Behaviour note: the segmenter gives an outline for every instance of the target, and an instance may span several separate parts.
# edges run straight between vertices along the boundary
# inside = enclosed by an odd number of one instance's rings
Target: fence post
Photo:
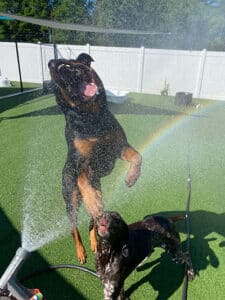
[[[15,43],[16,51],[17,60],[18,68],[19,75],[20,85],[21,92],[22,92],[24,91],[23,86],[21,71],[20,60],[18,46],[17,40]]]
[[[141,46],[139,54],[139,59],[138,76],[138,85],[137,90],[138,92],[142,92],[143,79],[143,75],[144,63],[145,50],[144,46]]]
[[[203,49],[201,53],[200,61],[199,66],[198,74],[197,75],[196,86],[194,96],[198,98],[200,98],[201,94],[202,85],[203,81],[204,73],[205,64],[207,55],[207,50],[205,49]]]
[[[90,55],[91,49],[90,48],[90,44],[88,42],[86,45],[86,49],[88,50],[86,50],[89,55]]]
[[[43,62],[43,58],[42,49],[42,45],[40,41],[38,42],[40,51],[40,56],[39,60],[41,64],[41,75],[42,85],[44,89],[44,77]]]
[[[58,53],[57,44],[54,43],[53,45],[54,55],[54,59],[58,59]]]

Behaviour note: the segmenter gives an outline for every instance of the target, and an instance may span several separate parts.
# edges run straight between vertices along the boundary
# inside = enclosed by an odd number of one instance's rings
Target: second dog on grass
[[[125,222],[117,212],[105,212],[97,219],[97,232],[99,237],[98,242],[98,250],[96,256],[96,270],[102,282],[104,290],[104,300],[126,299],[123,288],[125,280],[132,271],[147,257],[151,255],[155,247],[161,247],[172,256],[173,261],[186,264],[188,269],[189,279],[193,279],[194,273],[190,257],[181,251],[181,244],[179,234],[175,228],[174,222],[178,220],[184,219],[184,216],[179,216],[167,218],[158,215],[146,217],[141,221],[128,225]]]

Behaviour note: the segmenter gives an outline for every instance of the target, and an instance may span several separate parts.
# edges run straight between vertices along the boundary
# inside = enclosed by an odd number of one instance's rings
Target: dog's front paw
[[[129,187],[133,186],[137,180],[140,176],[141,174],[141,170],[142,158],[140,154],[136,152],[132,162],[131,163],[130,167],[127,173],[125,180],[126,185]]]
[[[140,174],[140,170],[136,171],[138,172],[135,171],[135,173],[132,169],[131,171],[129,170],[126,176],[125,181],[125,182],[128,187],[132,187],[135,184],[141,173]]]

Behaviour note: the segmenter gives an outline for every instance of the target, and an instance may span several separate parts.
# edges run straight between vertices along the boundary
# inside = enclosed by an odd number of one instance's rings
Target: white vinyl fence
[[[192,51],[170,50],[138,48],[103,47],[86,45],[82,46],[76,45],[57,45],[58,57],[71,58],[75,58],[82,52],[89,53],[95,61],[92,65],[102,79],[106,88],[115,91],[128,91],[145,93],[160,94],[166,85],[167,86],[169,95],[174,95],[178,92],[188,92],[192,93],[194,97],[225,100],[225,52],[212,52],[204,50],[200,51]],[[22,78],[23,82],[35,82],[39,83],[50,79],[47,65],[49,60],[54,57],[54,50],[52,45],[24,43],[18,43],[19,56],[21,68]],[[19,77],[16,52],[15,47],[15,43],[10,43],[0,42],[0,69],[2,77],[6,77],[11,81],[19,81]]]

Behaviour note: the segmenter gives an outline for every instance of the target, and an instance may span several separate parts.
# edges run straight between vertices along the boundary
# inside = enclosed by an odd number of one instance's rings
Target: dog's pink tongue
[[[95,95],[97,91],[97,86],[93,83],[89,83],[91,84],[87,84],[84,86],[84,90],[83,92],[85,96],[90,97],[94,96]]]

